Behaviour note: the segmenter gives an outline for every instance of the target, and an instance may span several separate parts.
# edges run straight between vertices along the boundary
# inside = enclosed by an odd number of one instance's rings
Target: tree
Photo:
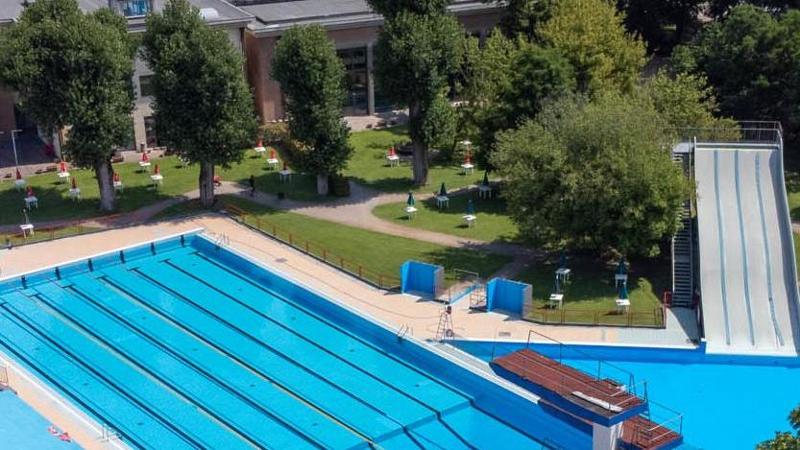
[[[775,18],[764,10],[751,5],[742,5],[734,8],[724,20],[710,25],[690,44],[676,49],[673,61],[676,71],[696,74],[706,77],[714,89],[722,113],[740,120],[756,119],[763,120],[777,120],[782,121],[788,142],[797,140],[800,133],[800,68],[800,10],[791,10]]]
[[[243,72],[244,62],[241,53],[232,46],[225,32],[210,28],[200,17],[198,9],[191,6],[187,0],[171,0],[165,4],[163,12],[149,15],[146,21],[147,28],[143,38],[143,57],[154,73],[152,84],[154,95],[153,109],[159,140],[191,162],[200,164],[199,182],[201,203],[207,207],[214,203],[214,176],[215,164],[225,167],[242,159],[245,147],[251,145],[257,132],[257,125],[251,93]]]
[[[555,3],[552,13],[552,17],[539,28],[537,35],[544,44],[555,48],[571,62],[576,72],[578,90],[592,94],[612,89],[628,92],[635,87],[645,63],[645,48],[640,40],[629,35],[622,24],[623,18],[613,5],[604,0],[562,0]]]
[[[538,25],[546,21],[550,18],[555,0],[484,0],[489,3],[493,3],[504,6],[506,11],[500,22],[500,26],[504,34],[508,37],[524,36],[528,40],[533,40]]]
[[[700,129],[731,129],[737,126],[734,120],[726,118],[717,117],[718,111],[718,104],[713,90],[702,75],[697,75],[682,73],[671,75],[666,71],[662,70],[644,82],[643,91],[651,100],[656,109],[671,129],[691,128]]]
[[[537,246],[554,249],[566,245],[577,249],[604,250],[611,248],[628,255],[656,255],[664,239],[678,230],[677,214],[691,191],[689,183],[679,168],[672,164],[670,152],[663,147],[672,140],[665,130],[665,122],[647,97],[607,92],[590,101],[580,97],[568,96],[547,105],[537,117],[518,128],[500,133],[493,162],[509,184],[504,193],[512,217],[519,227],[521,235]]]
[[[761,443],[757,446],[757,450],[796,450],[800,449],[800,406],[798,406],[789,414],[789,421],[794,431],[794,435],[790,432],[776,432],[774,438],[770,440]]]
[[[124,144],[130,134],[130,113],[133,107],[133,90],[131,81],[136,45],[129,36],[125,19],[104,8],[88,16],[83,14],[74,0],[40,0],[24,9],[17,24],[3,33],[0,44],[0,80],[19,92],[22,105],[29,115],[45,129],[60,129],[71,126],[64,150],[76,166],[94,169],[99,188],[101,209],[111,212],[115,207],[111,160],[116,146]]]
[[[656,52],[669,53],[673,46],[681,42],[687,29],[696,22],[696,18],[705,0],[617,0],[617,8],[625,14],[625,24],[629,31],[640,35],[648,45],[649,51]],[[667,31],[674,27],[674,31]]]
[[[533,118],[540,110],[545,101],[572,92],[575,88],[575,75],[571,64],[555,48],[544,48],[521,38],[510,39],[496,33],[488,38],[483,49],[471,61],[475,68],[469,78],[468,86],[465,90],[468,108],[472,109],[472,118],[475,122],[476,140],[478,150],[477,159],[481,164],[490,166],[490,155],[494,145],[496,132],[514,128],[529,118]]]
[[[759,7],[766,8],[769,12],[778,13],[784,12],[791,8],[800,8],[800,0],[711,0],[709,6],[709,12],[718,19],[723,18],[736,6],[744,4],[751,4]]]
[[[464,52],[464,31],[455,18],[444,13],[447,2],[437,1],[409,0],[400,2],[371,0],[370,4],[376,11],[384,14],[386,21],[375,48],[376,58],[375,75],[383,93],[395,103],[409,106],[409,129],[414,151],[413,169],[415,186],[427,184],[428,168],[428,148],[442,137],[431,132],[453,129],[454,125],[442,123],[443,120],[454,120],[454,114],[444,114],[442,109],[448,93],[450,79],[458,75]]]
[[[346,93],[344,85],[345,68],[332,43],[321,26],[295,27],[283,35],[276,48],[273,62],[272,77],[279,82],[285,96],[291,138],[301,144],[301,151],[293,156],[294,162],[304,170],[317,175],[317,190],[320,195],[328,194],[328,177],[344,168],[352,152],[348,139],[349,129],[342,117],[342,107]]]

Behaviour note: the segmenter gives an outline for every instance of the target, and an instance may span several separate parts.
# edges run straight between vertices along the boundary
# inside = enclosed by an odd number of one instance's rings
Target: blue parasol
[[[407,206],[413,207],[415,204],[415,200],[412,192],[410,190],[409,193],[407,201]]]

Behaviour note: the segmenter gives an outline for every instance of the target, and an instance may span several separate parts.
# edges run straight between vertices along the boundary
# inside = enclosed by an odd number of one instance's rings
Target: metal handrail
[[[628,392],[637,395],[636,387],[642,385],[645,393],[643,398],[647,398],[646,380],[638,383],[635,380],[635,375],[631,372],[616,365],[595,357],[587,352],[572,348],[569,350],[574,353],[582,356],[589,360],[598,361],[597,375],[592,375],[596,380],[603,380],[602,371],[603,366],[609,367],[623,374],[628,378],[627,382],[622,384],[627,386]],[[563,364],[564,343],[547,335],[540,333],[532,329],[529,329],[526,346],[529,350],[532,335],[536,335],[558,344],[559,354],[558,363]],[[588,372],[579,369],[575,369],[590,375]],[[617,382],[620,382],[612,377],[610,379]]]

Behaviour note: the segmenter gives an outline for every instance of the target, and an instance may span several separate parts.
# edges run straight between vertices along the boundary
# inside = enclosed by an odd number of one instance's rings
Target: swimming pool
[[[687,446],[709,449],[753,449],[757,443],[773,437],[775,430],[789,431],[787,418],[790,411],[800,403],[800,358],[715,355],[707,354],[702,346],[696,350],[622,347],[615,346],[577,345],[531,344],[532,349],[556,359],[563,355],[563,362],[583,370],[595,361],[589,361],[586,355],[611,363],[634,374],[638,383],[646,380],[650,399],[684,414],[683,430]],[[486,361],[522,348],[526,344],[470,341],[456,341],[455,346]]]
[[[541,448],[543,443],[564,448],[591,448],[590,435],[493,379],[414,339],[398,338],[395,331],[361,316],[342,305],[201,236],[188,234],[0,281],[0,350],[44,381],[99,422],[112,427],[123,441],[135,448],[179,449],[184,448],[358,449],[363,448],[404,449],[520,449]]]

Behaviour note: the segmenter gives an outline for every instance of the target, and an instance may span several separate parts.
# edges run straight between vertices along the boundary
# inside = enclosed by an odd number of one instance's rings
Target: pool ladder
[[[109,442],[113,440],[116,440],[120,438],[119,432],[115,429],[109,425],[103,422],[102,427],[102,433],[100,438],[100,442]]]
[[[410,333],[413,337],[413,330],[408,324],[404,324],[398,331],[396,335],[398,341],[402,341],[405,337],[405,336]]]
[[[227,234],[223,233],[216,233],[213,232],[208,235],[213,238],[215,246],[219,248],[223,246],[230,246],[231,242],[230,238]]]

